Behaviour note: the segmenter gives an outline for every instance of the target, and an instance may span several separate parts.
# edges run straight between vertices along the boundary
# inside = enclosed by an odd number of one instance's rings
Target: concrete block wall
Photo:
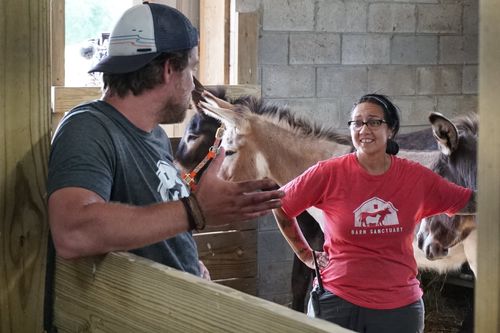
[[[306,117],[345,131],[346,125],[353,102],[362,94],[376,92],[389,95],[401,109],[403,132],[427,126],[427,113],[434,111],[453,116],[477,110],[478,75],[478,0],[403,0],[399,1],[369,0],[239,0],[236,11],[260,11],[261,17],[259,52],[259,81],[264,99],[288,104],[292,110]],[[290,279],[293,256],[276,227],[273,218],[269,217],[260,222],[259,245],[259,292],[261,297],[286,305],[291,300]]]

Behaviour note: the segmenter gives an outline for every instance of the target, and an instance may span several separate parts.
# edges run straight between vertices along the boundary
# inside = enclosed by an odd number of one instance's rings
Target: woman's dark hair
[[[147,90],[151,89],[164,82],[163,75],[163,69],[166,61],[169,61],[175,71],[182,71],[187,67],[189,60],[189,54],[192,49],[169,53],[162,53],[148,64],[136,71],[128,73],[120,74],[103,73],[103,89],[108,91],[112,94],[116,94],[120,97],[125,97],[130,90],[134,95],[138,95]]]
[[[384,113],[384,119],[391,130],[393,134],[391,138],[387,142],[387,146],[386,151],[388,154],[395,155],[399,152],[399,146],[394,140],[394,139],[398,132],[400,127],[399,108],[395,105],[392,102],[387,96],[380,94],[367,94],[360,97],[358,101],[355,104],[355,106],[361,103],[365,102],[369,102],[377,105],[381,107]]]

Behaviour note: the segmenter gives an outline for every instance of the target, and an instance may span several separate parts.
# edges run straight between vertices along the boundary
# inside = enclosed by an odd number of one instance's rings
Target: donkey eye
[[[199,136],[194,134],[189,134],[186,139],[186,141],[192,141],[196,140]]]
[[[232,150],[226,150],[225,152],[225,156],[230,156],[235,154],[236,152]]]

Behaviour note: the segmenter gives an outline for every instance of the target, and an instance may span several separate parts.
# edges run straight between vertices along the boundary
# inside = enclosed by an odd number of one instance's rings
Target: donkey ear
[[[436,112],[432,112],[429,116],[429,120],[432,126],[433,134],[438,144],[440,151],[444,154],[449,156],[457,149],[458,145],[458,130],[456,126],[447,118],[443,115]]]
[[[245,112],[235,112],[234,110],[223,108],[213,105],[213,103],[208,103],[201,101],[199,105],[202,111],[209,116],[219,120],[228,128],[236,128],[236,130],[241,131],[246,129],[247,120],[245,116]]]

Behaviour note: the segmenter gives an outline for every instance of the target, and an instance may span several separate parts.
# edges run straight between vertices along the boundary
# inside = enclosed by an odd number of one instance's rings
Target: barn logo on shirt
[[[377,197],[374,197],[361,204],[358,208],[353,211],[354,217],[354,229],[351,230],[351,234],[378,234],[399,232],[403,231],[398,219],[397,210],[391,202],[385,201]]]
[[[163,201],[173,201],[178,200],[189,195],[189,192],[186,185],[179,176],[178,171],[174,166],[167,162],[160,159],[157,163],[157,169],[156,173],[160,181],[157,190],[160,194]]]

